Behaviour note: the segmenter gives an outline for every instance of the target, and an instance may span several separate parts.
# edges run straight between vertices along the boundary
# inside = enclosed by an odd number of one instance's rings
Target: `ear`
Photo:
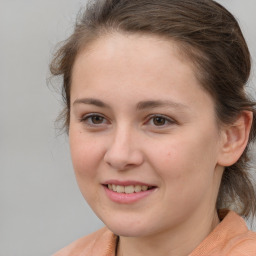
[[[243,111],[238,117],[234,123],[223,127],[221,133],[222,138],[221,143],[221,147],[220,154],[218,160],[218,164],[222,166],[230,166],[234,164],[239,159],[247,145],[253,118],[253,113],[250,111]]]

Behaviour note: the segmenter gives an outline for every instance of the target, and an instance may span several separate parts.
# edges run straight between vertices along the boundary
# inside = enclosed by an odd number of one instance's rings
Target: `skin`
[[[112,231],[120,236],[118,255],[173,255],[177,256],[188,255],[219,223],[215,205],[224,165],[233,162],[241,154],[244,143],[240,145],[241,150],[230,156],[230,139],[241,137],[238,129],[219,128],[216,121],[213,99],[200,85],[195,76],[192,64],[180,55],[176,43],[153,36],[141,35],[127,35],[118,33],[104,36],[79,53],[74,64],[72,76],[70,122],[69,136],[72,160],[78,184],[84,197],[96,214],[106,225]],[[153,193],[135,203],[125,204],[113,202],[106,194],[103,184],[110,179],[125,181],[129,180],[151,184],[156,187]],[[246,121],[249,128],[250,119],[248,113],[247,118],[242,118],[242,126]],[[146,101],[159,101],[158,104],[141,104]],[[160,119],[156,119],[153,115],[160,115]]]

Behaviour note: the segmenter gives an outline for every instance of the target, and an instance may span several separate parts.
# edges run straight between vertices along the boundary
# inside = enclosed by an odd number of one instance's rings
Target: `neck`
[[[188,221],[180,226],[172,229],[166,230],[158,234],[151,235],[143,237],[120,237],[117,252],[117,256],[129,256],[127,255],[140,256],[145,255],[149,256],[153,255],[164,256],[186,256],[190,254],[209,234],[219,223],[219,219],[216,210],[211,213],[207,212],[200,214],[200,219],[196,218],[198,214],[193,217]]]

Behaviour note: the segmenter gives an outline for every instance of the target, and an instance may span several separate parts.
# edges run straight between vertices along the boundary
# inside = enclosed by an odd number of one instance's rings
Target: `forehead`
[[[181,52],[182,50],[177,42],[156,35],[140,34],[116,33],[112,33],[100,37],[84,47],[78,54],[73,67],[72,78],[76,77],[86,65],[88,70],[89,69],[108,72],[118,73],[123,72],[126,76],[129,72],[134,75],[141,71],[149,71],[152,77],[161,75],[163,76],[165,71],[172,73],[175,72],[176,76],[181,73],[189,75],[191,79],[196,79],[194,70],[195,68],[190,60]]]
[[[101,37],[82,50],[77,57],[73,69],[71,91],[71,98],[77,98],[81,94],[94,93],[93,97],[100,95],[109,95],[114,92],[121,98],[125,93],[125,97],[131,96],[132,97],[140,95],[149,99],[157,95],[161,95],[166,101],[171,97],[179,100],[193,101],[197,98],[199,91],[203,96],[203,90],[195,75],[195,70],[191,62],[180,53],[180,48],[176,42],[156,36],[132,34],[124,34],[116,33]],[[183,94],[183,99],[180,98]]]

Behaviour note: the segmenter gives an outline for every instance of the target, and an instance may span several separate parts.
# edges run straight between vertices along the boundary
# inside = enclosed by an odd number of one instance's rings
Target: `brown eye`
[[[94,127],[101,127],[103,125],[108,124],[108,122],[106,118],[100,115],[96,114],[90,114],[86,115],[82,118],[79,120],[83,123],[89,126]]]
[[[166,129],[171,127],[176,124],[178,123],[173,119],[171,117],[159,114],[152,114],[147,120],[146,124],[150,126],[152,129],[152,127],[159,130],[160,129]]]
[[[153,124],[156,126],[161,126],[165,125],[167,121],[166,118],[162,117],[158,116],[160,117],[154,117],[153,120]]]
[[[104,118],[100,116],[94,115],[95,116],[91,116],[91,122],[94,124],[102,124],[104,122]]]

